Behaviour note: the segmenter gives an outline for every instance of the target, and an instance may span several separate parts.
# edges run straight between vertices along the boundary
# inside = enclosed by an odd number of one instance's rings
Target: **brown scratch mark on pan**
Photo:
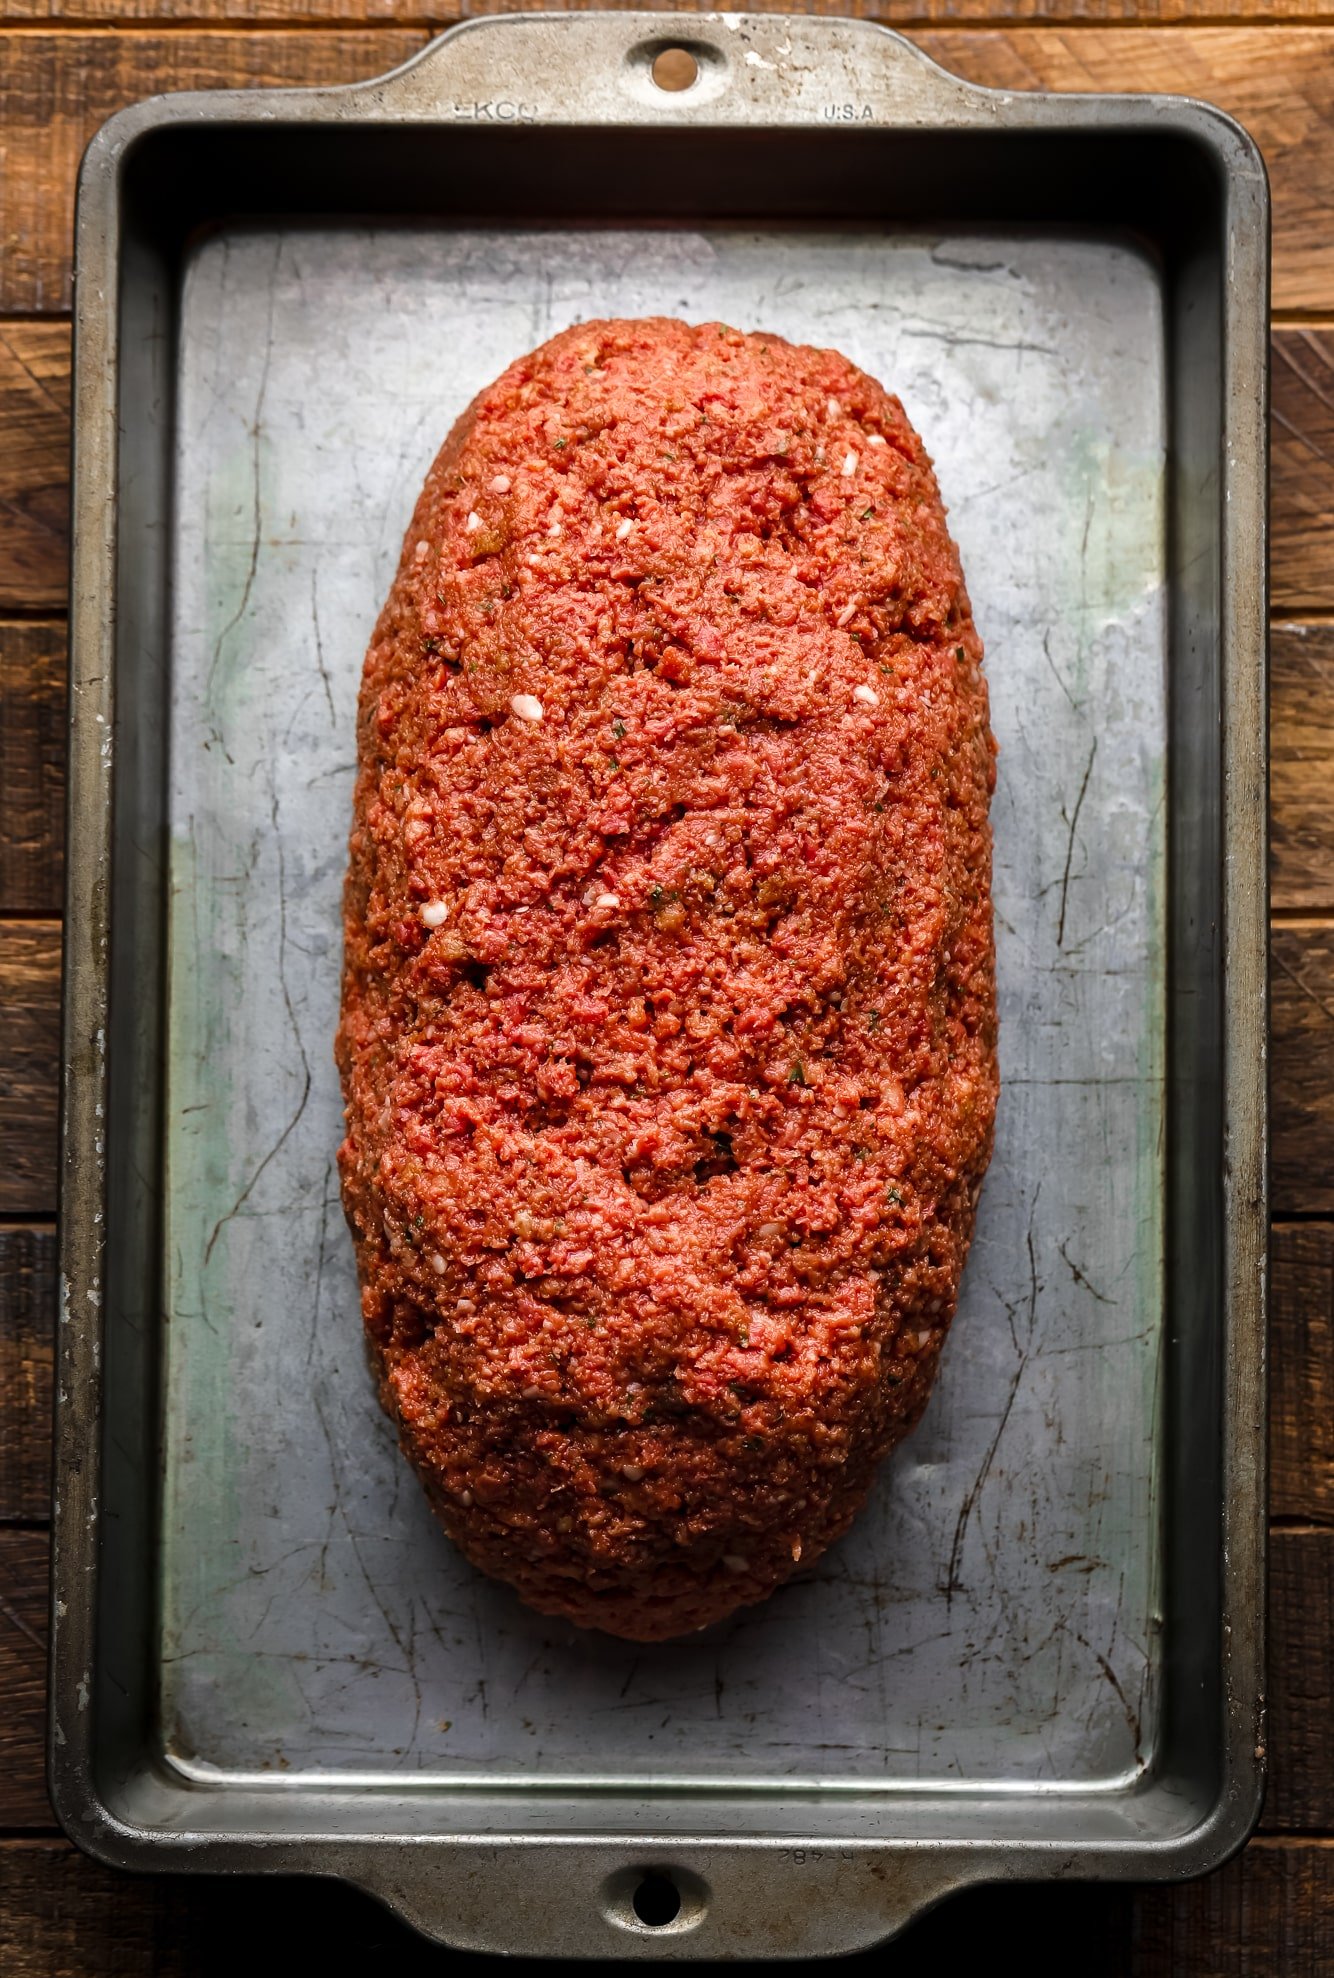
[[[1057,935],[1057,947],[1063,946],[1073,852],[1078,821],[1086,795],[1097,748],[1097,736],[1093,740],[1088,760],[1074,809],[1069,821],[1069,829],[1061,888],[1061,901]]]
[[[975,1505],[990,1472],[994,1458],[1007,1424],[1028,1359],[1038,1290],[1031,1223],[1027,1237],[1030,1278],[1029,1305],[1029,1344],[1022,1348],[998,1424],[978,1471],[962,1502],[956,1523],[945,1584],[947,1610],[952,1600],[953,1593],[962,1586],[958,1573],[967,1526]]]
[[[311,616],[316,648],[317,662],[328,710],[331,727],[335,725],[336,718],[331,681],[326,662],[323,646],[318,612],[317,589],[318,568],[311,567]]]
[[[1080,710],[1053,658],[1050,646],[1050,628],[1043,635],[1042,648],[1045,660],[1060,689],[1073,711],[1078,714]]]
[[[1057,1246],[1059,1253],[1069,1269],[1075,1282],[1090,1293],[1097,1301],[1106,1305],[1114,1305],[1118,1302],[1099,1292],[1081,1269],[1073,1261],[1069,1255],[1063,1239],[1059,1239]]]
[[[1094,1647],[1083,1635],[1076,1633],[1075,1638],[1096,1660],[1103,1676],[1113,1690],[1121,1705],[1132,1739],[1136,1763],[1142,1762],[1141,1733],[1139,1714],[1129,1701],[1116,1674],[1106,1656]]]
[[[254,411],[249,430],[252,450],[252,504],[250,557],[241,597],[233,615],[217,636],[205,688],[207,703],[213,708],[213,687],[225,642],[243,619],[250,604],[257,572],[262,530],[261,454],[265,409],[274,345],[274,316],[276,281],[282,249],[280,240],[275,247],[274,262],[269,281],[265,351]],[[220,725],[215,732],[215,739],[222,743]],[[227,244],[224,238],[224,260],[227,252]]]
[[[302,1067],[303,1087],[296,1109],[276,1140],[262,1158],[230,1209],[218,1218],[206,1244],[203,1261],[207,1267],[222,1230],[240,1213],[266,1170],[279,1153],[304,1115],[312,1089],[311,1067],[303,1042],[286,975],[287,936],[285,866],[282,835],[278,821],[278,796],[275,788],[272,793],[271,814],[279,871],[279,982],[284,1005]]]

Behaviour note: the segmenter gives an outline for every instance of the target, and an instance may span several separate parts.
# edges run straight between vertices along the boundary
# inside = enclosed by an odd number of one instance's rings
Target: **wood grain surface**
[[[17,606],[33,609],[64,604],[67,586],[70,377],[70,334],[66,323],[0,322],[0,456],[0,611]],[[6,210],[5,192],[0,188],[0,213]]]
[[[1281,1527],[1272,1534],[1269,1581],[1269,1612],[1272,1631],[1269,1736],[1272,1755],[1262,1826],[1269,1832],[1334,1831],[1334,1721],[1328,1702],[1334,1691],[1334,1528],[1294,1530]]]
[[[971,1892],[917,1924],[893,1950],[851,1964],[916,1974],[952,1973],[1021,1945],[1026,1972],[1113,1978],[1334,1978],[1334,1057],[1334,0],[1055,0],[890,0],[874,17],[917,26],[923,47],[958,72],[1000,87],[1180,90],[1215,100],[1241,117],[1263,145],[1275,192],[1272,561],[1277,622],[1272,639],[1273,1033],[1272,1466],[1270,1787],[1260,1836],[1220,1873],[1182,1888],[1019,1887]],[[54,1837],[42,1779],[50,1380],[55,1298],[54,1239],[64,633],[68,542],[69,242],[74,166],[89,132],[119,105],[162,89],[346,80],[387,70],[451,15],[422,0],[0,0],[0,1978],[205,1978],[292,1970],[292,1961],[337,1973],[391,1962],[397,1974],[458,1972],[473,1962],[437,1953],[356,1892],[328,1884],[117,1876]],[[515,0],[482,0],[471,12],[509,10]]]
[[[1273,1208],[1277,1214],[1334,1213],[1334,926],[1318,924],[1275,925],[1271,933],[1271,1184]]]
[[[75,175],[82,150],[97,127],[118,108],[150,95],[171,91],[344,82],[380,73],[403,61],[427,39],[422,30],[388,29],[293,32],[178,31],[173,33],[12,30],[0,33],[0,130],[4,131],[5,159],[0,181],[0,313],[66,310],[70,307],[70,265]]]
[[[1329,548],[1334,536],[1334,331],[1327,327],[1306,325],[1276,331],[1272,337],[1271,460],[1271,579],[1274,603],[1284,610],[1334,607],[1334,565]]]
[[[1334,914],[1334,624],[1282,623],[1273,627],[1271,638],[1270,738],[1272,904],[1275,910],[1315,917]]]
[[[62,624],[0,622],[0,913],[44,914],[58,912],[61,902],[64,779],[65,635]]]
[[[1270,1516],[1289,1525],[1320,1523],[1334,1528],[1334,1231],[1329,1224],[1315,1222],[1281,1225],[1272,1232],[1270,1344]]]
[[[0,1526],[21,1523],[46,1523],[50,1507],[50,1432],[56,1288],[54,1231],[51,1226],[0,1227]]]
[[[189,1892],[164,1880],[150,1884],[106,1870],[61,1840],[12,1840],[0,1846],[0,1971],[10,1978],[194,1978],[206,1968],[188,1956]],[[237,1961],[247,1978],[258,1978],[260,1953]]]
[[[58,925],[19,921],[0,921],[0,1009],[3,1013],[3,1075],[0,1079],[0,1215],[28,1217],[54,1214],[61,932]]]
[[[50,1817],[44,1778],[45,1659],[49,1540],[44,1532],[0,1528],[0,1696],[5,1700],[0,1713],[0,1828],[43,1826]]]
[[[1138,1899],[1132,1970],[1135,1978],[1300,1978],[1327,1978],[1334,1969],[1334,1845],[1318,1840],[1289,1841],[1259,1837],[1236,1860],[1213,1876],[1172,1890],[1147,1891]]]
[[[913,37],[946,67],[993,88],[1162,92],[1203,98],[1240,119],[1263,149],[1273,196],[1273,303],[1278,309],[1327,309],[1334,298],[1334,231],[1329,218],[1334,202],[1334,150],[1317,139],[1334,121],[1334,31],[1322,28],[1221,26],[1188,28],[1078,30],[1043,29],[924,31]]]

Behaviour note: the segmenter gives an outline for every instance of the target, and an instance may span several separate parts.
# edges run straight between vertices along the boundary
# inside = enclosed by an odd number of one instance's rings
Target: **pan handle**
[[[762,1843],[752,1845],[582,1840],[572,1836],[563,1840],[529,1838],[448,1846],[423,1839],[359,1853],[347,1875],[428,1938],[455,1949],[518,1956],[587,1960],[682,1961],[836,1957],[883,1943],[942,1897],[978,1879],[978,1865],[965,1859],[966,1850]]]
[[[899,127],[976,125],[992,116],[998,96],[948,73],[901,35],[866,20],[733,13],[709,15],[611,11],[560,15],[525,14],[474,18],[446,31],[406,65],[377,81],[336,92],[359,118],[512,125],[565,123],[679,127],[888,124]]]

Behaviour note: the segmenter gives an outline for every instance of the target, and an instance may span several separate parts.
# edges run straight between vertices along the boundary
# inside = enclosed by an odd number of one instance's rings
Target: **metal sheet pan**
[[[1117,243],[806,231],[314,229],[224,227],[198,246],[185,273],[178,340],[172,586],[165,1256],[168,1291],[161,1691],[166,1748],[195,1775],[556,1779],[1031,1783],[1036,1790],[1129,1780],[1156,1747],[1158,1541],[1154,1458],[1162,1319],[1166,673],[1163,336],[1156,270]],[[358,1295],[333,1163],[342,1111],[329,1042],[337,1018],[341,891],[360,662],[423,474],[452,418],[506,361],[572,320],[596,311],[721,319],[833,344],[900,389],[938,459],[985,638],[1003,766],[995,815],[1004,1110],[962,1312],[928,1421],[896,1458],[854,1534],[777,1599],[695,1642],[647,1649],[555,1629],[465,1566],[407,1482],[360,1358]]]
[[[1249,1599],[1262,1538],[1257,1419],[1263,1248],[1262,1090],[1240,1047],[1262,994],[1262,603],[1264,193],[1246,140],[1200,106],[995,98],[944,77],[890,34],[846,23],[621,16],[477,23],[382,85],[296,97],[170,99],[114,122],[89,158],[81,211],[75,747],[109,838],[76,853],[70,901],[111,872],[111,951],[71,958],[65,1350],[80,1387],[62,1396],[54,1785],[66,1824],[110,1857],[345,1872],[448,1940],[497,1949],[684,1956],[833,1952],[882,1935],[944,1889],[983,1873],[1188,1872],[1240,1840],[1257,1792],[1259,1634]],[[657,310],[835,344],[898,390],[936,457],[984,636],[1002,761],[995,816],[1004,1103],[964,1299],[932,1406],[849,1538],[769,1603],[686,1645],[634,1649],[543,1621],[465,1566],[433,1525],[372,1398],[332,1166],[340,1115],[331,1055],[356,677],[420,478],[457,409],[514,354],[580,317]],[[1053,210],[1024,137],[1063,136],[1070,180],[1091,137],[1134,139],[1178,144],[1205,168],[1157,212],[1133,181]],[[942,143],[934,202],[889,191],[870,139]],[[651,1862],[673,1872],[686,1900],[665,1931],[637,1923],[629,1892]],[[654,48],[679,37],[695,49],[702,80],[674,100],[647,79]],[[363,124],[379,175],[322,170],[318,139]],[[152,142],[209,143],[187,195],[165,194]],[[87,1021],[108,996],[109,1127],[81,1108],[106,1071]],[[426,136],[453,143],[451,194],[423,193]],[[97,446],[97,392],[110,382],[125,433],[117,460]],[[598,135],[625,162],[618,196],[588,177]],[[501,1842],[524,1847],[531,1903],[511,1892]],[[1219,1660],[1217,1624],[1240,1597],[1245,1639]],[[1008,130],[983,197],[964,169]],[[102,1433],[101,1480],[83,1467],[80,1422]],[[783,124],[805,131],[809,155],[763,149]],[[557,169],[534,178],[525,144],[546,133]],[[116,277],[82,309],[92,254]],[[580,127],[570,129],[561,78],[580,80]],[[120,495],[109,542],[97,490]],[[791,1900],[795,1855],[813,1886]]]

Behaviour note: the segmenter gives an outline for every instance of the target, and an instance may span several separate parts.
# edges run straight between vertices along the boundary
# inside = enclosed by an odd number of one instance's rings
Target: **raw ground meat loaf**
[[[428,476],[364,667],[339,1051],[348,1118],[341,1169],[380,1392],[447,1532],[469,1558],[541,1611],[642,1641],[690,1631],[764,1597],[847,1529],[884,1454],[920,1417],[956,1301],[997,1101],[988,802],[995,775],[980,644],[931,466],[898,401],[839,355],[725,327],[657,319],[584,323],[513,364],[456,424]]]

